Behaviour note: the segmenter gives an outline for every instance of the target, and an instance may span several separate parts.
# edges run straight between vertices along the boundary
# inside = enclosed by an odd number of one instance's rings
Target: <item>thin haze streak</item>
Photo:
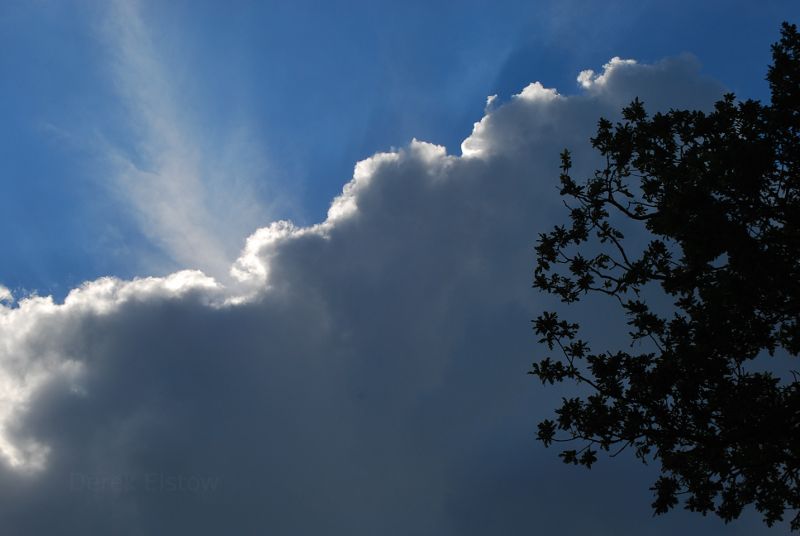
[[[267,215],[258,200],[255,177],[263,174],[263,162],[251,149],[253,144],[243,143],[241,133],[231,133],[225,146],[208,153],[206,140],[199,139],[177,97],[176,85],[170,78],[167,66],[160,60],[158,51],[136,1],[119,0],[113,3],[105,27],[105,39],[112,53],[111,71],[114,83],[127,111],[127,130],[134,135],[134,144],[125,148],[117,146],[110,149],[118,192],[128,203],[143,232],[179,267],[199,268],[217,277],[225,276],[245,237],[264,222]]]

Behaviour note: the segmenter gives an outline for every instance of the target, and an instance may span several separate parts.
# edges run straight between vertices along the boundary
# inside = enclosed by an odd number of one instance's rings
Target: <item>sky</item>
[[[565,216],[555,186],[561,149],[571,147],[578,172],[588,172],[597,161],[587,142],[600,116],[615,118],[624,104],[639,96],[649,109],[708,108],[727,90],[743,98],[767,99],[766,69],[781,20],[800,21],[800,5],[791,1],[739,2],[193,2],[9,0],[0,7],[0,200],[0,342],[0,522],[4,534],[475,534],[771,534],[751,512],[732,525],[680,511],[653,519],[649,506],[653,471],[630,458],[604,460],[589,472],[565,466],[535,440],[536,423],[558,404],[562,392],[540,388],[526,372],[539,351],[529,320],[552,302],[530,288],[535,237]],[[614,345],[615,316],[591,300],[582,311],[596,340]]]

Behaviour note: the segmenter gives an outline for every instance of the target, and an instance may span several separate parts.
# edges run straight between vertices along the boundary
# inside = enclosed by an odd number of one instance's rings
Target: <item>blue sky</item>
[[[600,116],[611,117],[637,96],[652,110],[709,108],[726,91],[762,99],[769,97],[764,77],[781,20],[800,20],[798,2],[322,2],[74,1],[5,1],[0,7],[0,229],[0,531],[4,534],[272,534],[512,536],[525,534],[694,535],[773,534],[750,509],[734,524],[679,511],[653,519],[650,506],[654,469],[625,456],[602,460],[590,471],[565,466],[535,439],[536,423],[551,415],[567,390],[541,388],[526,372],[542,350],[530,328],[531,318],[558,304],[530,289],[536,237],[566,217],[556,186],[560,150],[572,149],[576,176],[590,172],[598,160],[588,143]],[[618,310],[598,296],[571,310],[593,348],[620,348],[629,329]]]
[[[351,177],[354,162],[375,152],[404,145],[414,137],[443,145],[454,154],[481,115],[487,95],[497,94],[501,102],[535,79],[566,94],[578,91],[574,74],[585,68],[597,69],[614,55],[646,62],[683,53],[695,54],[706,72],[742,96],[765,98],[764,71],[780,20],[795,18],[799,10],[794,2],[436,2],[142,2],[137,11],[143,30],[131,46],[146,46],[158,73],[117,64],[121,36],[108,28],[119,14],[110,2],[10,1],[0,7],[0,110],[4,119],[0,157],[0,197],[5,200],[2,216],[4,261],[0,270],[0,281],[11,288],[61,296],[81,281],[108,274],[126,277],[167,272],[186,263],[171,257],[131,214],[125,198],[112,192],[108,155],[115,149],[134,159],[150,134],[140,130],[141,111],[121,86],[147,83],[154,75],[180,131],[191,134],[190,149],[206,154],[202,167],[231,165],[224,160],[234,158],[264,213],[220,235],[240,248],[250,231],[280,216],[303,224],[321,221],[332,198]]]

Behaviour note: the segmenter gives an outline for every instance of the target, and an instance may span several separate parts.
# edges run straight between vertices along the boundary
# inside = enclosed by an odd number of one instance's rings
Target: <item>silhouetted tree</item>
[[[601,118],[593,144],[607,164],[582,183],[572,179],[570,152],[562,153],[561,193],[569,207],[570,222],[538,237],[534,286],[572,304],[588,293],[606,294],[625,311],[630,329],[630,348],[594,354],[579,336],[579,325],[560,319],[556,312],[544,312],[533,323],[536,332],[555,355],[538,360],[530,371],[544,383],[574,381],[588,388],[583,396],[565,398],[554,419],[540,422],[537,437],[547,445],[564,440],[576,448],[561,451],[563,462],[591,467],[601,450],[614,454],[629,448],[641,461],[660,463],[660,475],[653,487],[655,513],[664,513],[682,501],[688,510],[716,514],[727,522],[738,517],[745,506],[753,504],[769,526],[800,507],[800,386],[796,372],[756,371],[753,359],[773,359],[776,351],[796,357],[800,351],[800,39],[796,25],[782,24],[780,41],[772,46],[773,63],[768,72],[772,103],[739,102],[729,93],[710,112],[674,110],[649,116],[638,99],[624,109],[619,124]],[[632,226],[642,226],[648,238],[636,248],[622,234]],[[664,295],[675,305],[657,312],[656,294]],[[800,514],[793,515],[791,530],[800,530]]]

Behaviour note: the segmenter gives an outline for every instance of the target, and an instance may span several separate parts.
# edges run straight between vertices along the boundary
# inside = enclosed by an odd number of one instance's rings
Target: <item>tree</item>
[[[800,38],[796,25],[782,24],[780,41],[772,46],[773,63],[768,70],[771,104],[750,100],[739,102],[729,93],[710,112],[675,110],[650,116],[638,98],[622,111],[621,123],[601,119],[591,145],[605,158],[605,166],[582,183],[571,178],[571,153],[563,151],[560,182],[570,221],[538,236],[534,287],[572,304],[588,293],[606,295],[623,310],[630,328],[628,349],[595,353],[579,335],[579,325],[561,319],[556,312],[543,312],[534,322],[535,332],[555,355],[537,360],[530,371],[544,384],[571,381],[584,386],[584,395],[565,399],[552,420],[540,422],[537,436],[546,446],[563,441],[570,447],[559,454],[565,463],[592,467],[600,450],[613,456],[628,448],[640,461],[660,464],[660,475],[652,488],[655,514],[667,512],[682,500],[685,508],[705,514],[713,512],[727,522],[738,517],[745,506],[754,505],[769,526],[800,507],[800,385],[796,371],[782,376],[774,370],[758,371],[753,365],[781,351],[796,359],[800,350]],[[625,236],[636,226],[649,238],[637,247]],[[673,305],[665,310],[654,305],[662,295]],[[793,515],[791,530],[800,530],[800,514]]]

